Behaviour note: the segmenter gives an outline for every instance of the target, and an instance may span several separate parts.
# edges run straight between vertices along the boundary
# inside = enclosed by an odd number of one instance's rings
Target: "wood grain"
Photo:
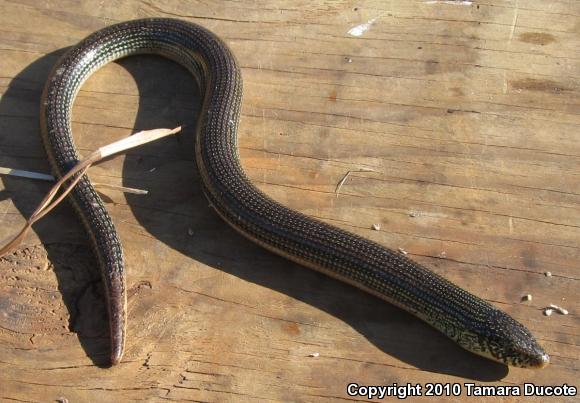
[[[245,94],[240,132],[240,154],[249,176],[262,190],[287,206],[397,249],[499,307],[530,328],[552,356],[552,364],[543,371],[509,369],[470,355],[415,318],[370,296],[266,252],[230,230],[206,204],[193,159],[193,135],[200,100],[193,79],[180,67],[155,57],[136,57],[106,66],[85,83],[74,105],[73,128],[79,149],[84,153],[141,129],[189,125],[183,135],[133,150],[90,169],[93,181],[147,190],[149,195],[124,194],[111,188],[100,188],[124,244],[130,292],[127,354],[119,367],[105,368],[109,345],[102,289],[96,263],[70,206],[64,205],[37,225],[20,250],[0,260],[0,399],[10,401],[114,401],[137,400],[215,401],[347,401],[346,384],[382,385],[437,382],[520,385],[527,381],[545,385],[578,384],[580,345],[578,262],[580,258],[580,95],[580,3],[573,1],[476,1],[471,2],[283,1],[49,1],[0,1],[0,166],[44,172],[49,170],[40,141],[38,125],[39,96],[49,71],[63,51],[93,31],[118,21],[147,16],[177,17],[196,22],[214,31],[230,45],[242,66]],[[0,239],[6,239],[20,228],[50,185],[3,175],[0,184]],[[553,303],[567,308],[571,314],[544,316],[541,309]],[[363,23],[369,28],[356,38],[346,32]],[[336,187],[348,170],[350,174],[337,196]],[[520,301],[526,293],[534,296],[531,302]]]

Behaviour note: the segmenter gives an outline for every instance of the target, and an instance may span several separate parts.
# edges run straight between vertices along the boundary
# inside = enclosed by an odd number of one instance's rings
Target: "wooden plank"
[[[155,57],[137,57],[106,66],[84,84],[73,110],[73,128],[80,151],[87,152],[139,129],[189,124],[184,135],[134,150],[92,168],[90,176],[97,182],[149,190],[147,195],[133,195],[106,188],[100,189],[123,240],[127,261],[129,296],[129,334],[126,357],[118,367],[102,369],[109,350],[106,317],[98,271],[81,228],[67,205],[40,222],[20,250],[0,260],[0,394],[1,400],[43,401],[53,400],[304,401],[350,400],[345,387],[351,382],[373,385],[444,383],[578,385],[580,338],[577,262],[580,258],[580,145],[576,135],[580,125],[580,4],[574,1],[393,2],[291,2],[243,1],[194,3],[185,0],[105,2],[24,0],[0,2],[0,166],[49,172],[38,131],[38,103],[44,81],[62,51],[97,29],[122,20],[150,16],[178,17],[204,25],[226,40],[240,61],[245,85],[240,138],[241,161],[252,180],[269,195],[292,208],[397,249],[498,306],[529,327],[552,356],[552,364],[543,371],[509,369],[470,355],[418,320],[370,296],[270,254],[237,235],[206,206],[193,160],[193,134],[199,99],[193,80],[181,67]],[[0,178],[0,240],[15,234],[47,190],[49,185],[21,178]],[[570,315],[543,316],[542,308],[552,303],[568,308]],[[368,170],[351,174],[336,195],[336,185],[349,170]],[[347,32],[363,23],[367,29],[356,38]],[[534,297],[529,303],[520,301],[528,293]],[[467,399],[465,387],[456,401]]]

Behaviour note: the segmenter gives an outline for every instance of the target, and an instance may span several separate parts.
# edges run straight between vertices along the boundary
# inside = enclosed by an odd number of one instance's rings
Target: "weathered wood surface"
[[[420,1],[278,2],[260,1],[192,2],[183,0],[90,2],[21,0],[0,2],[0,166],[48,172],[38,130],[39,96],[48,72],[64,49],[93,31],[117,21],[147,16],[173,16],[197,22],[215,31],[231,46],[243,69],[245,89],[240,145],[244,168],[261,189],[284,204],[391,247],[404,249],[410,256],[505,310],[534,331],[552,357],[552,364],[543,371],[508,369],[466,353],[423,323],[388,304],[266,252],[230,230],[206,205],[193,162],[193,126],[199,99],[193,80],[177,65],[152,57],[139,57],[104,67],[83,86],[75,105],[73,127],[79,147],[84,153],[138,129],[191,124],[180,139],[161,141],[109,160],[91,170],[94,182],[148,189],[147,197],[101,188],[125,246],[129,292],[129,339],[124,362],[112,369],[102,368],[108,353],[107,327],[98,272],[81,228],[67,204],[38,224],[19,251],[0,260],[0,400],[45,401],[65,398],[71,401],[171,400],[220,401],[312,401],[349,400],[345,386],[351,382],[374,385],[438,382],[474,382],[484,384],[578,384],[579,359],[580,163],[580,3],[573,1],[517,1],[430,2]],[[0,240],[16,233],[47,190],[49,184],[2,176],[0,191]],[[564,306],[571,314],[545,317],[540,309],[552,303]],[[348,171],[363,168],[373,172],[352,172],[337,195],[334,188]],[[357,38],[346,32],[365,22],[368,29]],[[532,302],[520,302],[525,293],[533,296]]]

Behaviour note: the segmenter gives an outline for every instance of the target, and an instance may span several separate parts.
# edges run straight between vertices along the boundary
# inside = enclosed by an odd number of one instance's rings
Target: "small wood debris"
[[[567,315],[570,313],[566,309],[560,306],[554,304],[550,304],[548,309],[552,309],[563,315]]]
[[[122,186],[104,183],[93,182],[93,185],[97,188],[105,188],[122,191],[122,192],[127,193],[135,194],[144,195],[148,194],[148,190],[141,189]]]
[[[367,21],[367,22],[353,27],[347,31],[347,34],[352,36],[355,37],[359,37],[363,35],[366,31],[370,29],[377,19],[378,18],[374,18],[372,19]]]
[[[550,316],[552,315],[554,310],[550,308],[545,308],[543,311],[544,315],[546,316]]]
[[[312,353],[311,353],[307,356],[312,357],[314,357],[315,358],[320,356],[320,353],[316,352]]]
[[[446,258],[446,252],[444,251],[442,251],[439,255],[440,258]]]
[[[531,294],[527,294],[527,295],[522,296],[521,301],[523,302],[528,301],[532,301],[532,296]]]
[[[409,216],[412,217],[417,217],[417,212],[413,211],[411,211],[410,213],[409,211]]]
[[[42,173],[15,169],[0,167],[0,174],[27,178],[40,180],[51,181],[55,180],[54,176]],[[104,183],[93,182],[92,184],[97,188],[107,188],[121,191],[126,193],[139,194],[143,195],[148,194],[147,190],[133,188],[110,184]]]
[[[157,168],[155,167],[151,168],[149,171],[150,173],[154,172]]]
[[[408,252],[402,248],[398,248],[398,251],[403,254],[406,255],[408,254]]]
[[[376,231],[379,231],[381,229],[381,225],[378,223],[376,223],[372,225],[372,229]]]
[[[54,181],[54,177],[51,175],[30,171],[0,167],[0,174],[10,175],[13,176],[22,177],[41,180],[50,181]]]
[[[544,273],[546,277],[551,277],[552,275],[553,274],[549,271],[547,271]]]

